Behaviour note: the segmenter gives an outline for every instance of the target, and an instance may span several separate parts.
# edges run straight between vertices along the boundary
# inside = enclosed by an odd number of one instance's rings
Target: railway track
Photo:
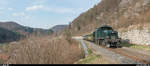
[[[100,47],[108,50],[116,53],[117,54],[119,54],[128,58],[130,58],[138,62],[145,64],[150,64],[150,54],[145,54],[132,50],[129,49],[125,47],[121,48],[105,48],[107,47],[96,45],[98,46]],[[90,42],[94,44],[96,43]],[[89,42],[88,40],[87,42]]]
[[[135,60],[136,61],[146,64],[150,64],[150,55],[147,55],[139,53],[135,51],[131,51],[123,48],[116,48],[118,49],[110,48],[106,48],[109,50],[114,52],[125,56]]]

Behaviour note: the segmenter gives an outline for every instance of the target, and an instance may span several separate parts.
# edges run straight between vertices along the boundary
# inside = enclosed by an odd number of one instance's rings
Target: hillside
[[[53,31],[50,29],[45,29],[37,28],[33,28],[25,26],[18,24],[15,22],[0,22],[0,27],[5,29],[13,31],[21,34],[22,35],[26,35],[35,34],[39,35],[40,34],[47,35],[51,33]]]
[[[18,39],[31,35],[39,36],[42,35],[43,36],[52,34],[53,31],[51,29],[47,29],[33,28],[20,25],[15,22],[0,22],[0,36],[1,34],[0,39],[1,37],[0,42],[7,42]],[[18,36],[19,35],[21,36]]]
[[[103,0],[97,5],[96,5],[92,8],[86,12],[83,13],[73,21],[71,25],[71,29],[75,36],[76,35],[84,35],[93,32],[94,29],[102,25],[109,25],[113,27],[114,29],[119,31],[119,34],[122,39],[126,39],[130,40],[131,43],[135,44],[150,45],[150,38],[149,40],[150,34],[150,27],[148,26],[150,21],[149,16],[150,18],[150,1],[148,0]]]
[[[18,40],[23,36],[19,34],[6,29],[0,28],[0,43],[7,42],[16,41]]]
[[[60,32],[68,26],[69,25],[57,25],[51,28],[54,32],[59,33]]]

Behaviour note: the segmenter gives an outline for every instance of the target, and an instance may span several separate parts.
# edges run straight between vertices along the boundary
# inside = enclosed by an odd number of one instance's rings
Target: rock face
[[[150,45],[150,27],[148,27],[149,24],[147,24],[147,26],[144,25],[144,26],[140,26],[140,25],[138,26],[137,25],[131,26],[129,28],[127,28],[127,30],[125,31],[124,30],[122,31],[122,30],[119,30],[119,35],[123,39],[131,40],[129,42],[134,44],[139,44],[139,45]],[[136,27],[135,26],[136,26]],[[139,27],[140,26],[140,27]]]
[[[132,43],[139,44],[150,45],[150,38],[149,29],[148,29],[150,26],[145,26],[145,24],[148,25],[150,25],[150,0],[102,0],[101,3],[100,3],[89,10],[87,12],[83,13],[72,22],[71,27],[72,30],[74,34],[79,35],[83,35],[92,32],[96,28],[102,25],[109,25],[113,27],[114,29],[119,31],[120,37],[124,39],[129,39]],[[144,29],[139,29],[142,28]],[[129,29],[131,30],[128,30]]]
[[[127,39],[131,41],[130,42],[134,44],[137,44],[144,45],[142,44],[146,45],[150,45],[150,35],[147,31],[146,29],[142,30],[138,30],[134,29],[136,30],[132,30],[125,33],[123,33],[119,36],[123,39]]]

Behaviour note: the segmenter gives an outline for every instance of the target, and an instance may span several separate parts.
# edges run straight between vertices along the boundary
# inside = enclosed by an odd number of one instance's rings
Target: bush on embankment
[[[71,64],[83,57],[83,54],[80,47],[79,46],[78,42],[75,42],[75,41],[70,44],[70,42],[69,42],[65,39],[63,38],[65,37],[58,37],[60,38],[56,37],[49,36],[47,37],[31,37],[27,39],[19,41],[17,45],[11,47],[10,49],[13,50],[11,54],[12,54],[7,62],[7,63],[11,64],[9,63],[18,64]]]

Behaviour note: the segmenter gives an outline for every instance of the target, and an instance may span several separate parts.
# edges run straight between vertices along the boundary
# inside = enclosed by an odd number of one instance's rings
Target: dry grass
[[[81,61],[79,61],[74,64],[113,64],[113,63],[107,60],[103,57],[94,53],[91,53],[90,55],[85,58],[80,60]]]
[[[55,38],[51,36],[47,36],[49,37],[31,37],[27,39],[19,41],[17,45],[11,46],[12,47],[8,49],[13,51],[9,51],[9,52],[11,55],[8,61],[7,62],[7,63],[12,64],[71,64],[76,61],[83,57],[81,50],[81,47],[80,49],[78,43],[74,41],[71,45],[67,40],[66,41],[63,37]]]
[[[78,62],[77,64],[92,64],[94,62],[99,58],[102,58],[98,55],[92,54],[90,55],[86,58]],[[100,63],[100,62],[99,61],[99,63]]]
[[[140,45],[132,44],[124,43],[122,44],[124,47],[135,48],[133,49],[145,50],[150,51],[150,46]]]

